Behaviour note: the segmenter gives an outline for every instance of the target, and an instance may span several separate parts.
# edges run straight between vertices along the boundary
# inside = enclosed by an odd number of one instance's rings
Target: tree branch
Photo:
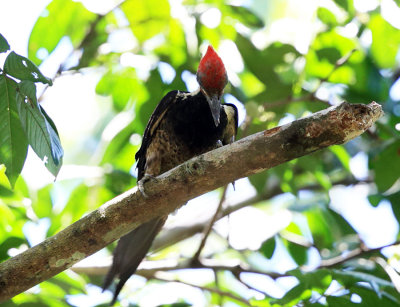
[[[273,279],[277,279],[283,277],[291,276],[290,274],[259,270],[248,267],[241,264],[237,265],[220,265],[217,261],[209,259],[203,259],[205,260],[194,263],[190,260],[180,262],[174,265],[154,267],[150,269],[142,268],[135,273],[148,279],[153,278],[157,272],[162,271],[166,272],[187,269],[209,269],[215,271],[230,271],[240,282],[240,273],[253,273],[267,276]],[[319,266],[311,269],[303,267],[301,271],[308,272],[320,269],[330,269],[342,265],[348,261],[367,256],[379,252],[383,249],[388,247],[395,246],[400,244],[400,240],[395,241],[395,242],[382,246],[374,248],[369,248],[363,245],[338,256],[322,260]],[[84,266],[86,267],[76,266],[70,269],[78,274],[86,274],[96,276],[103,276],[109,271],[109,266]],[[382,266],[382,262],[377,261],[377,257],[373,257],[372,259]]]
[[[147,198],[143,197],[136,187],[109,201],[99,208],[52,237],[20,254],[0,264],[0,301],[4,301],[57,274],[70,267],[75,263],[92,254],[147,221],[161,215],[166,215],[175,210],[190,199],[239,179],[262,171],[334,144],[342,144],[360,135],[374,123],[383,113],[380,105],[374,102],[368,105],[358,105],[345,103],[322,111],[280,127],[257,133],[231,144],[206,153],[190,160],[159,176],[154,180],[146,183]]]

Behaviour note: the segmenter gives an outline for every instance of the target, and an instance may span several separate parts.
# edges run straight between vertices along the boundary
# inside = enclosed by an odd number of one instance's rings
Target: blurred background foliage
[[[203,227],[211,218],[219,201],[223,201],[223,216],[215,225],[200,256],[203,269],[190,268],[131,278],[120,297],[122,306],[310,306],[349,306],[356,303],[366,306],[398,306],[400,302],[400,251],[398,247],[400,212],[400,52],[400,2],[390,0],[351,0],[299,1],[147,0],[103,1],[101,7],[94,1],[52,0],[35,23],[29,39],[28,56],[48,76],[54,75],[54,87],[42,90],[40,100],[57,125],[65,151],[64,165],[56,182],[30,156],[14,190],[10,189],[4,167],[0,166],[0,262],[63,229],[106,201],[136,185],[134,158],[150,114],[168,90],[193,90],[197,87],[194,75],[202,52],[211,43],[225,61],[230,81],[224,99],[239,106],[241,124],[238,138],[279,125],[342,102],[368,103],[374,100],[383,105],[385,116],[365,134],[343,146],[335,146],[237,182],[235,192],[230,186],[224,194],[221,188],[191,202],[170,219],[160,238],[160,247],[147,264],[162,268],[191,258],[198,248]],[[110,300],[110,292],[99,294],[105,267],[110,263],[111,246],[78,265],[82,270],[68,270],[16,297],[3,306],[100,306]],[[179,238],[167,238],[179,226],[184,232]],[[82,273],[88,266],[93,270],[88,273]]]

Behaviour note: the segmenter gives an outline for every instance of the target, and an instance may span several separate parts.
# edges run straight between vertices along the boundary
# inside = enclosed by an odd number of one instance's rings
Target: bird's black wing
[[[171,91],[166,94],[159,103],[156,108],[153,112],[145,129],[141,147],[135,155],[135,158],[137,162],[138,174],[138,181],[144,176],[146,160],[146,155],[147,149],[151,142],[155,131],[159,124],[163,119],[165,115],[170,108],[175,102],[181,92],[176,90],[175,91]]]

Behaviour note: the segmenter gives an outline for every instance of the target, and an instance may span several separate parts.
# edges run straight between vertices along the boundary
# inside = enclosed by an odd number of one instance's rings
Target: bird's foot
[[[143,196],[143,197],[148,198],[148,194],[146,194],[144,186],[144,184],[150,181],[157,181],[157,178],[154,176],[149,174],[145,174],[142,179],[138,181],[138,188],[139,190]]]
[[[216,143],[216,148],[224,147],[223,146],[223,144],[221,140],[218,140]]]

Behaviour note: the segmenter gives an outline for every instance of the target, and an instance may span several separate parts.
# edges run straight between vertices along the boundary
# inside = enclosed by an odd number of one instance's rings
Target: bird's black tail
[[[120,239],[116,248],[114,251],[113,263],[104,281],[103,287],[103,291],[109,287],[115,278],[119,277],[119,281],[116,287],[111,305],[114,304],[123,286],[130,276],[134,274],[140,263],[146,255],[155,237],[162,227],[166,220],[166,217],[159,217],[141,225]]]

